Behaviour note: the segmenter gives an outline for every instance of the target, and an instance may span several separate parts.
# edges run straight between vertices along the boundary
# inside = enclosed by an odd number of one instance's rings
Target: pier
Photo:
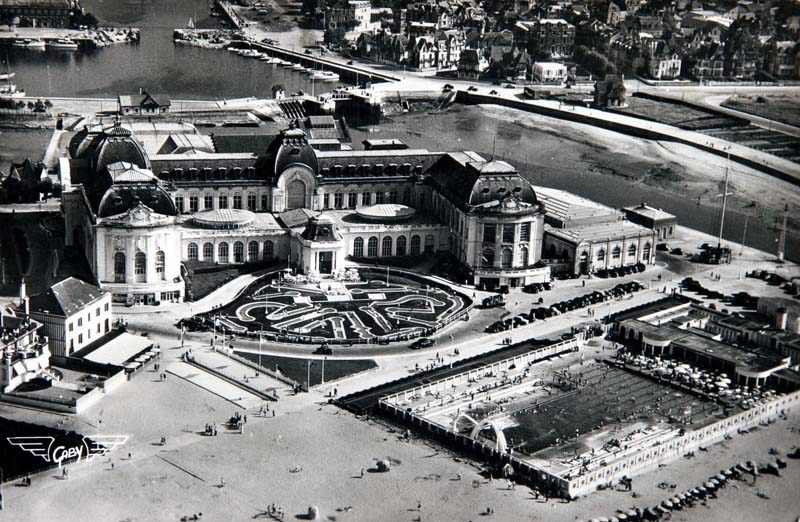
[[[78,44],[80,49],[94,48],[123,43],[140,42],[140,28],[100,28],[96,30],[82,30],[59,28],[44,28],[20,27],[10,32],[0,31],[0,45],[12,46],[16,40],[35,39],[42,40],[47,44],[64,39],[68,39]]]
[[[245,21],[241,19],[232,7],[230,3],[224,0],[216,0],[216,6],[224,15],[227,20],[237,29],[242,29],[242,27],[246,25]]]

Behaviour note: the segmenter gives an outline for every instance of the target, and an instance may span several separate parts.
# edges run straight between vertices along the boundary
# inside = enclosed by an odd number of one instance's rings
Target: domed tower
[[[298,208],[319,209],[318,185],[317,176],[320,169],[315,151],[308,142],[305,132],[301,129],[293,127],[281,132],[280,136],[271,144],[267,151],[266,157],[260,163],[260,168],[264,176],[272,180],[274,188],[272,192],[272,212],[278,212]]]

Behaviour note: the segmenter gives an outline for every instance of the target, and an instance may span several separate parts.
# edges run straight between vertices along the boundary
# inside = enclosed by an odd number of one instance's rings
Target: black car
[[[492,90],[488,93],[491,95],[496,95],[499,93],[495,90]]]
[[[443,91],[450,91],[454,89],[453,85],[448,83],[443,86]]]
[[[323,355],[332,355],[333,351],[328,345],[327,343],[324,343],[313,352],[314,354]]]
[[[435,341],[426,337],[424,337],[417,340],[408,347],[413,350],[417,350],[419,349],[426,348],[434,346]]]
[[[468,91],[471,92],[477,92],[478,90],[478,88],[474,86],[470,86],[469,88],[468,86]]]

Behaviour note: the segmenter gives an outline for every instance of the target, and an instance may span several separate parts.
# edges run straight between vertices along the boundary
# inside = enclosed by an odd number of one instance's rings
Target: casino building
[[[239,264],[281,259],[296,270],[329,274],[343,267],[347,260],[378,263],[382,257],[416,256],[448,251],[460,262],[471,283],[485,287],[516,286],[549,280],[550,269],[540,263],[545,211],[531,185],[509,163],[484,158],[473,152],[437,152],[408,148],[400,142],[371,143],[368,150],[351,150],[345,124],[330,117],[315,117],[269,135],[224,136],[204,135],[189,123],[116,123],[104,126],[87,126],[74,136],[60,165],[67,245],[81,247],[100,287],[112,294],[113,301],[145,304],[186,298],[185,263]]]

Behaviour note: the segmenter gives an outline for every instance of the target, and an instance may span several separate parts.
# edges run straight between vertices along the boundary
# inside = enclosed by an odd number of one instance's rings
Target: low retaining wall
[[[190,365],[209,373],[220,379],[233,385],[256,396],[266,400],[277,401],[277,396],[257,389],[247,385],[222,373],[215,369],[200,362],[193,358],[186,358],[185,362]]]

